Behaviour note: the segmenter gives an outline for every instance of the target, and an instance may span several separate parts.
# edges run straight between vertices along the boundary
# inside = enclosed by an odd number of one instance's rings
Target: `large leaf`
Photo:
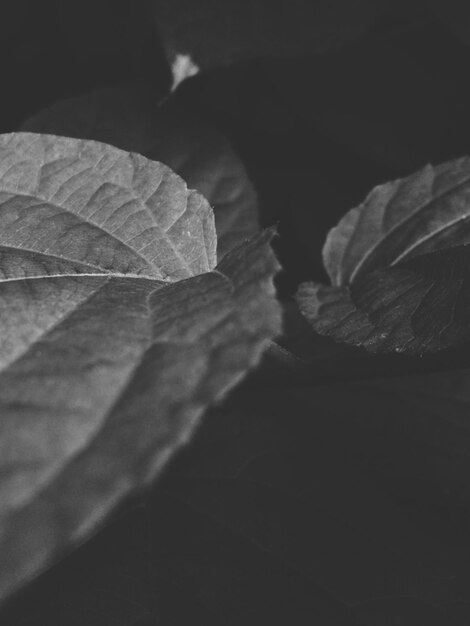
[[[311,283],[301,286],[298,298],[301,309],[316,331],[355,345],[361,345],[373,351],[423,352],[449,347],[468,340],[468,244],[470,240],[470,160],[465,158],[435,167],[429,166],[407,178],[383,185],[374,189],[363,204],[349,212],[329,234],[323,252],[324,263],[332,283],[331,287]]]
[[[21,130],[89,139],[105,142],[127,151],[135,151],[166,164],[183,178],[189,187],[197,190],[206,197],[214,209],[218,242],[218,259],[258,231],[257,201],[255,192],[243,165],[224,136],[214,127],[171,100],[162,105],[150,87],[143,84],[133,83],[98,90],[88,94],[58,102],[24,122]]]
[[[279,331],[279,310],[275,302],[272,278],[278,267],[268,244],[273,233],[267,232],[231,253],[216,268],[216,239],[212,212],[206,201],[163,164],[96,142],[25,133],[0,136],[0,296],[1,303],[0,420],[0,596],[4,596],[87,535],[125,495],[151,481],[176,447],[187,440],[205,407],[222,396],[258,360],[267,340]]]
[[[252,58],[293,56],[311,52],[320,52],[341,46],[361,35],[376,21],[383,11],[387,0],[356,0],[352,3],[345,0],[296,0],[289,2],[283,0],[275,4],[266,0],[219,1],[187,0],[151,0],[156,23],[173,70],[175,84],[197,72],[200,68],[206,69]]]

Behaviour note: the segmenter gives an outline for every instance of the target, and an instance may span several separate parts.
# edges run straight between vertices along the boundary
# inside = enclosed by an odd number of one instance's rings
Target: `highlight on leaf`
[[[173,98],[161,103],[150,86],[140,83],[123,83],[57,102],[23,122],[21,130],[31,132],[52,134],[100,141],[128,151],[137,152],[150,159],[162,162],[182,177],[189,187],[198,191],[207,199],[214,211],[218,245],[217,250],[219,260],[228,252],[259,231],[257,196],[243,164],[224,135],[214,126],[190,111],[188,106],[183,106]]]
[[[434,167],[429,165],[411,176],[375,188],[360,206],[350,211],[329,234],[323,250],[324,265],[331,279],[331,286],[309,283],[301,285],[297,298],[301,310],[315,331],[339,341],[363,347],[373,352],[397,352],[420,354],[460,345],[470,339],[470,294],[469,290],[470,252],[470,159],[462,158]]]

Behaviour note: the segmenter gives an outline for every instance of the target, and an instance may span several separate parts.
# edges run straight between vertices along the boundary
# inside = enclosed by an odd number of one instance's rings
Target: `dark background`
[[[330,420],[328,393],[343,393],[326,388],[310,405],[301,394],[257,387],[248,380],[222,408],[212,411],[191,450],[179,456],[153,491],[117,514],[110,526],[10,600],[0,613],[1,626],[174,626],[189,624],[244,626],[264,623],[325,626],[461,626],[470,624],[470,548],[467,504],[460,499],[426,492],[427,478],[391,482],[381,474],[364,468],[362,452],[345,458],[341,419]],[[278,251],[285,270],[278,284],[286,301],[301,280],[323,277],[320,252],[327,231],[376,184],[410,173],[429,161],[435,163],[470,153],[470,50],[422,10],[403,5],[391,10],[366,36],[336,52],[287,60],[253,61],[210,72],[185,84],[175,96],[225,132],[242,158],[258,191],[263,225],[279,223]],[[100,87],[130,81],[149,81],[162,96],[172,82],[160,42],[143,3],[84,0],[74,3],[49,0],[35,3],[19,1],[2,6],[0,130],[14,132],[25,119],[55,101]]]

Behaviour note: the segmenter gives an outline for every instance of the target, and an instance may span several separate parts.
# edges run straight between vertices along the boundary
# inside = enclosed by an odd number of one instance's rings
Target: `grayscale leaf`
[[[422,353],[460,345],[470,339],[467,323],[468,275],[470,232],[470,159],[463,158],[436,167],[428,166],[410,177],[375,188],[362,205],[349,212],[329,234],[323,251],[324,263],[331,280],[331,286],[308,284],[301,286],[297,297],[301,310],[317,332],[375,352],[399,352]]]
[[[279,266],[269,246],[273,233],[268,230],[227,255],[216,268],[216,239],[212,212],[204,197],[187,189],[185,183],[165,165],[97,142],[26,133],[0,136],[0,463],[0,599],[7,595],[91,534],[117,504],[153,479],[174,451],[188,439],[206,407],[219,399],[256,363],[267,344],[280,330],[280,311],[275,298],[272,279]]]
[[[401,260],[452,245],[470,243],[470,230],[466,225],[470,220],[470,159],[463,158],[434,167],[429,165],[411,176],[376,187],[361,205],[347,213],[337,226],[330,231],[323,252],[324,263],[333,285],[344,285],[354,282],[355,278],[369,271],[394,264]]]

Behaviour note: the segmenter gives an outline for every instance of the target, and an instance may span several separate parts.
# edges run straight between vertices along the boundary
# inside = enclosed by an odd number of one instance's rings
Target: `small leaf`
[[[255,192],[242,163],[232,149],[227,139],[212,126],[170,100],[163,105],[156,98],[151,88],[143,84],[131,83],[102,89],[56,103],[24,122],[21,130],[89,139],[105,142],[127,151],[138,152],[151,159],[163,162],[181,176],[190,188],[194,188],[205,196],[214,209],[218,242],[218,259],[258,231],[257,200]]]
[[[155,21],[176,79],[185,78],[187,74],[179,72],[182,57],[195,68],[207,69],[253,58],[296,56],[311,52],[322,52],[345,45],[368,30],[383,12],[388,0],[357,0],[353,3],[342,0],[294,0],[290,2],[282,1],[275,4],[267,0],[244,0],[240,2],[222,3],[214,1],[188,0],[152,0]]]
[[[428,166],[410,177],[375,188],[362,205],[348,213],[329,234],[323,252],[324,263],[332,283],[330,287],[313,284],[301,285],[298,296],[299,307],[318,333],[377,352],[393,351],[415,353],[422,353],[458,345],[469,340],[468,279],[470,253],[467,245],[470,241],[470,159],[464,158],[435,167]]]
[[[268,245],[273,233],[268,231],[228,254],[216,268],[216,241],[212,211],[202,196],[191,190],[166,166],[97,142],[23,133],[0,136],[0,414],[0,598],[6,595],[89,535],[121,499],[152,480],[176,448],[187,440],[205,407],[222,396],[258,361],[268,339],[279,331],[279,309],[275,302],[272,277],[279,267]]]

